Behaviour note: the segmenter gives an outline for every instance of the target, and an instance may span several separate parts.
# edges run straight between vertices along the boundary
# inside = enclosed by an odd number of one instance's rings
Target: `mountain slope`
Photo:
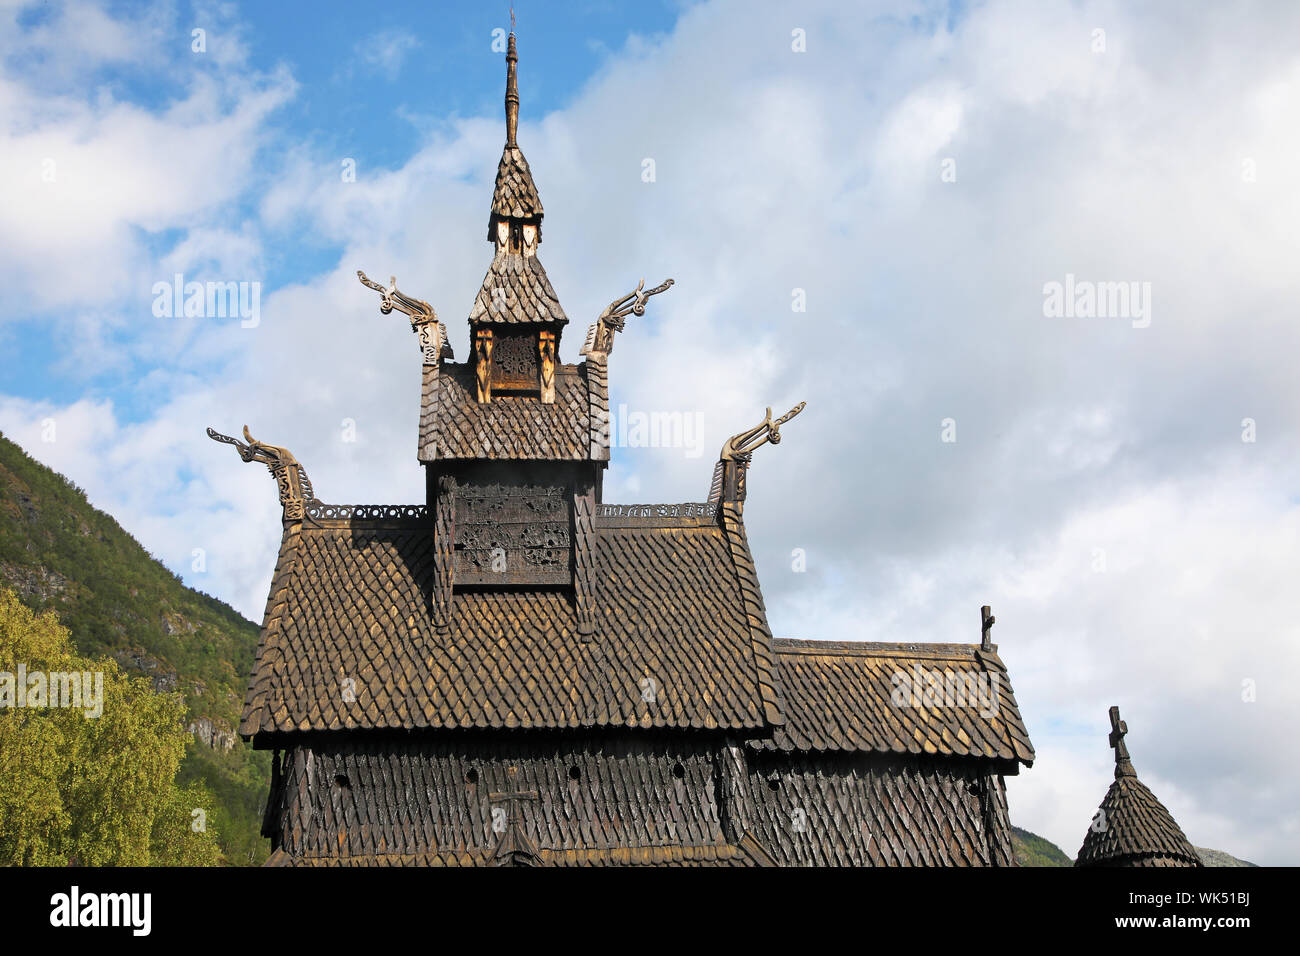
[[[1012,826],[1013,847],[1018,865],[1027,866],[1072,867],[1074,861],[1057,846],[1046,839],[1026,830]]]
[[[1198,847],[1194,847],[1204,866],[1209,867],[1257,867],[1257,865],[1237,858],[1223,851]]]
[[[204,780],[219,805],[206,809],[216,825],[228,863],[262,863],[267,855],[266,843],[259,835],[260,815],[270,774],[270,755],[254,752],[234,734],[258,637],[258,627],[221,601],[187,587],[106,514],[93,508],[79,488],[28,456],[21,448],[0,434],[0,583],[12,587],[30,608],[56,611],[83,656],[112,656],[129,672],[149,677],[157,690],[181,692],[186,705],[186,724],[195,733],[178,776],[178,783]]]

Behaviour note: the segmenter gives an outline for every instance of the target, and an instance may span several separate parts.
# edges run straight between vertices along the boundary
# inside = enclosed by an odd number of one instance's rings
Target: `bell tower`
[[[487,237],[494,245],[495,255],[469,316],[475,378],[475,397],[479,403],[490,403],[495,396],[528,396],[548,405],[556,401],[555,380],[559,340],[567,319],[537,255],[542,236],[543,208],[528,164],[517,142],[519,104],[516,37],[512,32],[508,38],[506,92],[505,96],[506,140],[496,178]]]

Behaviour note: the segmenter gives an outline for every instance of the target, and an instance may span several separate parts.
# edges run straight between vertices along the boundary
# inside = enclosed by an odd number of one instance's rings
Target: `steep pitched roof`
[[[304,522],[287,524],[240,730],[246,737],[261,732],[354,728],[583,727],[618,726],[757,730],[781,722],[783,705],[774,675],[771,639],[759,601],[743,531],[716,519],[668,518],[632,525],[596,520],[593,544],[595,632],[587,641],[580,635],[573,596],[556,590],[458,590],[452,603],[450,636],[437,635],[428,609],[434,582],[434,540],[428,517],[361,519],[329,506],[316,506]]]
[[[1033,765],[1034,751],[1016,703],[1006,668],[994,650],[982,651],[979,645],[947,644],[894,644],[776,639],[778,673],[787,704],[786,723],[769,739],[752,741],[752,748],[779,751],[873,751],[886,754],[923,754],[994,759]]]
[[[1199,856],[1167,809],[1135,775],[1118,777],[1108,791],[1100,807],[1103,815],[1098,817],[1098,829],[1089,829],[1077,857],[1075,866],[1201,866]]]
[[[520,220],[540,220],[543,214],[542,205],[527,162],[517,144],[519,101],[517,74],[517,42],[513,31],[509,34],[506,54],[507,76],[505,96],[506,142],[499,165],[494,190],[488,240],[494,240],[492,222],[497,218]]]
[[[470,323],[530,324],[535,323],[565,324],[568,320],[537,256],[503,251],[495,256],[486,274],[469,316]]]
[[[519,148],[508,144],[504,149],[498,168],[492,200],[492,213],[494,217],[523,220],[540,219],[544,214],[542,204],[527,161]],[[489,233],[489,241],[493,238]]]

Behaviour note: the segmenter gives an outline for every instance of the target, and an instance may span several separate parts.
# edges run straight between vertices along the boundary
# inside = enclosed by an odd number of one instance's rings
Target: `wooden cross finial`
[[[1120,714],[1118,706],[1112,706],[1109,710],[1109,716],[1112,729],[1109,738],[1109,744],[1115,751],[1118,760],[1122,749],[1124,758],[1128,756],[1126,745],[1123,739],[1128,730],[1126,723],[1120,719]]]
[[[1112,729],[1109,738],[1110,746],[1115,750],[1116,776],[1124,774],[1134,774],[1130,760],[1130,756],[1124,738],[1128,731],[1126,722],[1120,719],[1119,706],[1111,706],[1109,710],[1109,716]]]
[[[985,651],[991,651],[991,630],[997,619],[992,615],[990,606],[981,606],[981,612],[982,626],[981,649]]]

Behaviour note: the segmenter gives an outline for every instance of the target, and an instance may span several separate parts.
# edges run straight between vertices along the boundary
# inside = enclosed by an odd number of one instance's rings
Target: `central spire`
[[[515,33],[509,33],[507,55],[507,83],[505,97],[506,129],[506,148],[516,148],[517,144],[516,140],[519,108],[519,97],[517,83],[517,51]]]
[[[508,39],[507,55],[507,79],[505,96],[506,140],[498,169],[493,196],[492,210],[487,239],[500,245],[502,237],[498,230],[503,227],[516,230],[526,224],[534,227],[536,238],[540,242],[540,225],[543,214],[543,208],[527,162],[517,144],[519,101],[517,70],[517,50],[515,34],[511,32]]]
[[[490,404],[495,394],[513,398],[536,398],[543,404],[554,404],[558,344],[563,325],[568,321],[536,253],[541,240],[542,206],[527,162],[517,143],[519,105],[516,38],[512,29],[507,41],[506,140],[497,173],[487,238],[495,245],[495,254],[469,316],[472,335],[477,401]]]

